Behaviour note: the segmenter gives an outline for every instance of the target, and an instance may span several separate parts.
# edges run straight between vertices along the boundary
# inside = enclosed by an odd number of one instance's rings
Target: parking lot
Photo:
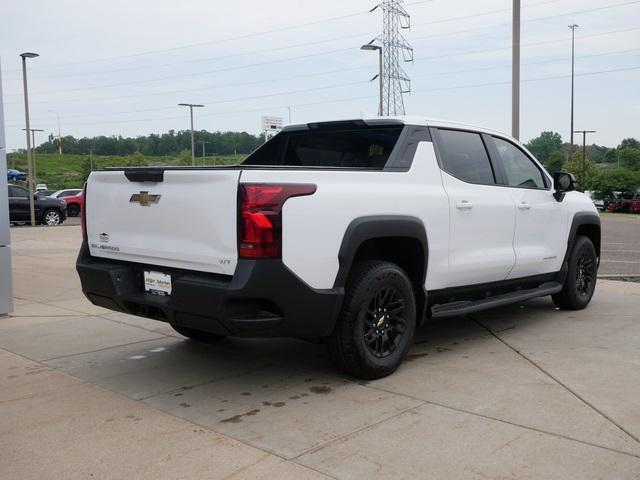
[[[91,305],[83,298],[73,264],[80,242],[80,228],[72,226],[55,228],[12,228],[15,314],[0,321],[0,478],[374,478],[581,478],[639,479],[640,471],[640,284],[601,280],[591,305],[583,312],[559,312],[547,298],[481,314],[428,324],[420,330],[407,360],[395,375],[373,382],[353,382],[333,370],[322,345],[293,340],[226,340],[213,346],[186,341],[165,324],[112,312]],[[606,216],[604,222],[602,274],[640,274],[640,219]]]

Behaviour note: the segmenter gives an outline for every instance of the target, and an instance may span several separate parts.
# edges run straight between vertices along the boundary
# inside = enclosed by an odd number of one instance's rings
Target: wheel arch
[[[601,222],[600,217],[597,213],[589,212],[578,212],[573,217],[569,234],[566,253],[565,254],[563,265],[567,264],[577,237],[578,235],[582,235],[588,237],[594,245],[598,259],[599,261],[601,254]]]
[[[370,216],[360,217],[352,221],[347,228],[343,237],[338,256],[339,262],[339,268],[333,288],[344,288],[354,265],[361,260],[386,260],[396,264],[405,270],[412,283],[416,297],[417,316],[418,324],[423,320],[427,302],[427,295],[424,287],[428,263],[428,242],[426,230],[422,221],[416,217],[389,215]]]

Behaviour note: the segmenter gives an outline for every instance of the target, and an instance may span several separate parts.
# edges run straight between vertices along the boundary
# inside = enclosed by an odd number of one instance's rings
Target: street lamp
[[[32,145],[33,149],[32,153],[33,175],[34,181],[35,179],[35,183],[37,183],[37,165],[35,151],[36,146],[35,137],[35,132],[42,132],[45,130],[41,129],[30,129],[31,133],[32,141]],[[23,131],[25,130],[24,128]]]
[[[34,189],[32,165],[31,137],[29,117],[28,94],[26,60],[28,58],[35,58],[39,56],[37,53],[25,52],[20,54],[22,61],[23,82],[24,96],[25,114],[27,149],[28,177],[28,184],[30,195],[30,221],[32,226],[35,226],[35,214],[34,193]]]
[[[58,112],[53,110],[48,110],[48,112],[53,113],[57,116],[58,128],[58,147],[59,155],[62,155],[62,148],[61,131],[61,127],[60,116]]]
[[[379,79],[379,103],[378,116],[383,116],[383,50],[381,46],[370,43],[361,46],[361,50],[372,51],[378,50],[379,54],[379,73],[370,80],[373,81],[377,78]]]
[[[189,107],[190,111],[191,133],[191,144],[192,162],[192,166],[195,166],[195,146],[194,133],[193,112],[193,108],[201,108],[205,106],[200,104],[181,103],[177,106],[182,106]]]
[[[575,38],[575,29],[580,27],[576,23],[568,26],[571,30],[572,41],[571,50],[571,109],[570,144],[572,148],[574,144],[574,82],[574,78]]]

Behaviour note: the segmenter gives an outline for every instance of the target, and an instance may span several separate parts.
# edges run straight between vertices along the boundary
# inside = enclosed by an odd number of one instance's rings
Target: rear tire
[[[219,335],[203,331],[197,330],[182,326],[171,324],[171,326],[175,331],[181,335],[186,337],[192,340],[202,342],[213,342],[221,340],[226,337],[223,335]]]
[[[382,261],[366,261],[356,266],[347,284],[346,293],[341,313],[334,330],[328,339],[329,352],[333,361],[339,369],[354,377],[364,379],[374,379],[383,377],[392,373],[399,367],[412,343],[416,326],[416,303],[412,284],[404,271],[393,263]]]
[[[552,295],[552,298],[556,306],[562,309],[573,310],[578,310],[583,309],[589,304],[594,293],[597,279],[597,257],[594,245],[588,237],[580,235],[576,237],[576,239],[573,250],[569,258],[568,273],[563,288],[559,293]]]
[[[79,215],[81,210],[79,206],[74,204],[72,204],[67,206],[67,213],[69,217],[75,217]]]

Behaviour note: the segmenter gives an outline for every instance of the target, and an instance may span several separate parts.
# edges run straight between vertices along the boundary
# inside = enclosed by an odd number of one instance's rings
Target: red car
[[[83,192],[81,192],[76,195],[72,196],[66,196],[61,198],[67,202],[67,209],[66,207],[67,216],[72,217],[76,217],[81,213],[83,202]]]

